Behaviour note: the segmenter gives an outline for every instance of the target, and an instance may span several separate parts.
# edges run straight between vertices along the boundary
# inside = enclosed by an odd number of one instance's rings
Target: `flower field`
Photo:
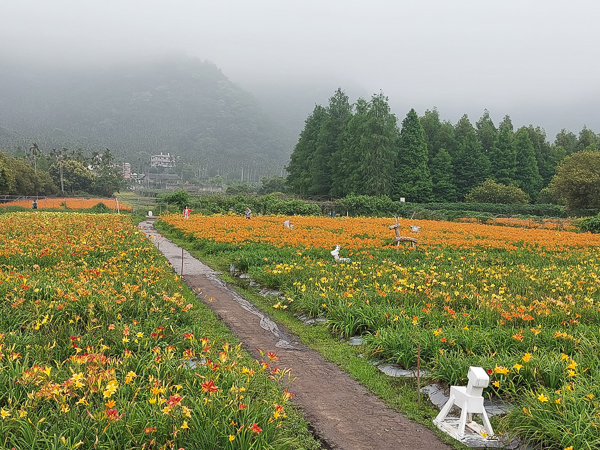
[[[192,242],[199,251],[229,255],[230,261],[264,285],[280,289],[284,298],[273,298],[273,308],[327,318],[332,332],[348,337],[361,334],[371,357],[411,368],[417,364],[417,346],[420,342],[422,363],[435,379],[451,384],[465,384],[469,365],[483,366],[490,375],[491,384],[485,393],[509,401],[516,407],[497,425],[503,433],[514,433],[546,449],[586,449],[600,446],[600,236],[552,229],[535,229],[448,222],[400,220],[401,234],[418,238],[417,248],[393,246],[392,219],[289,217],[258,217],[251,220],[230,216],[193,216],[188,220],[175,216],[162,217],[167,226]],[[350,257],[350,263],[336,263],[329,253],[338,244],[342,246],[341,257]],[[293,222],[294,229],[283,227],[284,219]],[[411,234],[411,226],[421,226],[419,234]]]
[[[117,209],[124,210],[130,210],[130,207],[117,202],[117,199],[91,198],[45,198],[37,200],[38,209],[61,209],[65,207],[69,209],[89,209],[100,203],[102,203],[111,209],[117,211]],[[1,207],[20,206],[30,209],[32,206],[32,200],[19,200],[0,204]]]
[[[294,448],[295,437],[287,424],[287,402],[292,394],[281,391],[271,380],[289,375],[275,366],[276,354],[267,354],[262,361],[254,361],[242,352],[231,336],[197,300],[145,236],[134,227],[129,218],[115,215],[95,215],[34,212],[0,215],[0,447],[10,449],[139,448],[154,449],[233,448]]]

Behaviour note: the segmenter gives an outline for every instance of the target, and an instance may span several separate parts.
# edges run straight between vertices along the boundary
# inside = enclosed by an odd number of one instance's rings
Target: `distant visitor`
[[[38,206],[37,203],[36,199],[35,201],[34,199],[32,202],[32,209],[36,210]]]
[[[246,219],[251,219],[251,211],[249,207],[246,207],[245,215]]]

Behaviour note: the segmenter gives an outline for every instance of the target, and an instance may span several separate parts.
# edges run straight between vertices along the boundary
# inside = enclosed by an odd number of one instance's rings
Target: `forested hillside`
[[[11,151],[19,147],[26,149],[35,141],[46,154],[53,148],[82,148],[87,154],[109,147],[118,159],[130,162],[135,170],[140,170],[152,154],[169,152],[179,158],[180,164],[191,163],[199,174],[209,176],[217,174],[239,178],[242,168],[246,174],[254,172],[256,177],[279,174],[289,158],[293,142],[279,126],[265,116],[254,97],[231,82],[214,64],[190,58],[172,58],[161,62],[125,65],[101,69],[40,71],[6,66],[0,73],[0,148]]]
[[[411,202],[452,202],[474,197],[474,188],[483,186],[498,190],[505,186],[519,189],[504,191],[519,198],[518,202],[530,201],[547,202],[560,199],[560,192],[548,188],[559,166],[567,157],[583,150],[596,151],[600,149],[600,136],[585,127],[577,135],[563,129],[551,143],[542,128],[530,125],[515,130],[509,116],[505,116],[498,125],[494,124],[487,109],[475,124],[465,115],[455,124],[441,120],[437,109],[427,110],[420,118],[414,110],[409,111],[399,127],[397,118],[390,110],[387,97],[380,93],[367,100],[361,98],[351,105],[345,92],[339,89],[330,99],[328,107],[317,105],[306,121],[287,168],[289,173],[286,182],[291,192],[316,197],[343,197],[351,194],[377,196],[386,195],[396,200],[403,198]],[[580,196],[591,187],[581,188]]]

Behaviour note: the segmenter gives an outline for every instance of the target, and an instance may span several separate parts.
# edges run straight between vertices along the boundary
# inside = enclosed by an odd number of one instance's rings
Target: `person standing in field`
[[[249,207],[246,207],[245,215],[246,219],[251,219],[251,211]]]

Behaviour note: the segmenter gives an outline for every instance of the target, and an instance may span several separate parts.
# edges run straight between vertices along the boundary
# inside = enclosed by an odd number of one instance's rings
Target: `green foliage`
[[[237,195],[242,194],[246,195],[252,193],[253,191],[252,187],[251,187],[246,183],[237,183],[232,185],[231,185],[226,188],[226,194],[231,195]]]
[[[112,213],[113,211],[107,206],[102,202],[100,202],[87,210],[90,212],[100,214],[108,213]]]
[[[8,193],[8,192],[10,188],[9,169],[5,166],[3,162],[0,160],[0,193]]]
[[[589,217],[583,219],[575,223],[580,229],[581,231],[586,232],[594,233],[595,234],[600,233],[600,212],[597,216]]]
[[[500,130],[489,154],[490,164],[490,174],[496,182],[507,185],[511,184],[515,182],[515,175],[517,163],[517,159],[516,150],[514,144],[514,134],[512,130],[512,124],[510,121],[510,117],[506,116],[500,126]]]
[[[427,144],[422,126],[414,109],[411,109],[402,123],[402,128],[400,133],[399,146],[396,168],[396,180],[397,197],[402,197],[407,198],[412,202],[425,202],[430,199],[433,185],[428,163],[429,158]]]
[[[309,162],[313,160],[316,150],[316,144],[319,133],[327,115],[325,108],[317,105],[310,116],[306,119],[304,128],[290,158],[290,162],[286,168],[288,175],[286,179],[286,185],[291,192],[303,195],[308,195],[312,184],[311,169]]]
[[[173,204],[177,205],[180,210],[183,210],[186,206],[190,206],[191,202],[191,199],[188,192],[182,189],[174,192],[170,194],[164,195],[161,198],[162,201],[169,204]]]
[[[367,107],[361,134],[353,137],[358,154],[356,159],[360,160],[357,176],[361,177],[355,189],[351,188],[356,193],[377,196],[390,195],[394,192],[395,176],[395,165],[398,152],[398,136],[397,119],[390,111],[387,97],[381,93],[373,96]],[[427,149],[423,142],[425,153]]]
[[[515,138],[514,142],[518,163],[515,172],[515,179],[520,188],[534,199],[541,188],[543,181],[540,175],[535,154],[535,150],[526,127],[521,127],[515,134]]]
[[[480,119],[476,123],[476,130],[478,138],[482,146],[484,153],[489,154],[493,147],[498,135],[498,131],[489,115],[489,111],[485,108],[484,113]]]
[[[512,216],[566,217],[567,214],[564,207],[558,205],[538,204],[531,205],[525,204],[458,203],[427,203],[419,204],[392,201],[389,197],[349,196],[335,202],[337,211],[347,211],[350,216],[394,217],[392,216],[427,218],[437,220],[450,220],[461,217],[473,217],[479,213],[488,213],[490,218],[494,215]]]
[[[352,109],[347,95],[339,87],[334,95],[329,100],[329,105],[326,110],[326,114],[317,138],[314,158],[310,163],[311,184],[308,191],[312,195],[330,195],[332,187],[332,175],[333,171],[332,162],[332,156],[340,151],[342,140],[342,135],[352,114]]]
[[[243,214],[247,205],[252,210],[253,214],[271,214],[294,215],[319,215],[321,211],[320,207],[313,203],[297,199],[281,199],[277,195],[271,194],[258,197],[239,194],[234,196],[215,195],[206,197],[199,197],[191,198],[189,204],[193,207],[194,211],[204,214],[226,214],[232,212],[236,214]]]
[[[36,172],[24,159],[14,158],[0,151],[0,193],[16,195],[55,195],[58,191],[47,172],[39,170]]]
[[[553,196],[570,210],[589,208],[593,208],[600,209],[600,151],[587,151],[576,152],[568,157],[560,164],[550,185]]]
[[[98,195],[106,197],[110,197],[116,192],[118,192],[124,188],[125,184],[122,171],[115,163],[113,155],[108,148],[101,154],[94,155],[93,166],[97,173],[92,183],[91,192]]]
[[[55,185],[61,187],[61,179],[64,186],[64,191],[68,193],[85,192],[90,192],[94,179],[93,174],[80,162],[73,160],[60,160],[50,166],[49,171],[51,177]]]
[[[285,180],[283,177],[276,176],[276,177],[269,178],[263,177],[261,180],[261,186],[258,191],[258,195],[264,195],[277,192],[284,193],[286,189]]]
[[[431,200],[435,202],[454,201],[456,200],[456,189],[454,182],[452,160],[450,155],[445,148],[441,148],[433,158],[430,163],[431,178],[433,183],[432,190]]]
[[[454,170],[455,182],[459,199],[464,197],[468,193],[472,187],[479,185],[489,177],[490,167],[489,159],[484,153],[476,133],[467,116],[465,114],[455,126],[455,133],[457,144],[456,152],[452,156],[452,162]]]
[[[361,193],[362,179],[361,169],[363,164],[364,147],[361,138],[365,132],[365,127],[369,105],[367,101],[360,97],[356,103],[354,113],[348,122],[347,126],[342,136],[342,146],[332,157],[332,167],[336,167],[332,174],[332,185],[331,196],[342,197],[350,193]]]
[[[529,203],[529,196],[521,189],[513,185],[506,185],[494,182],[492,179],[488,179],[483,183],[470,191],[465,198],[465,202],[470,203],[484,203],[507,204],[525,204]]]

